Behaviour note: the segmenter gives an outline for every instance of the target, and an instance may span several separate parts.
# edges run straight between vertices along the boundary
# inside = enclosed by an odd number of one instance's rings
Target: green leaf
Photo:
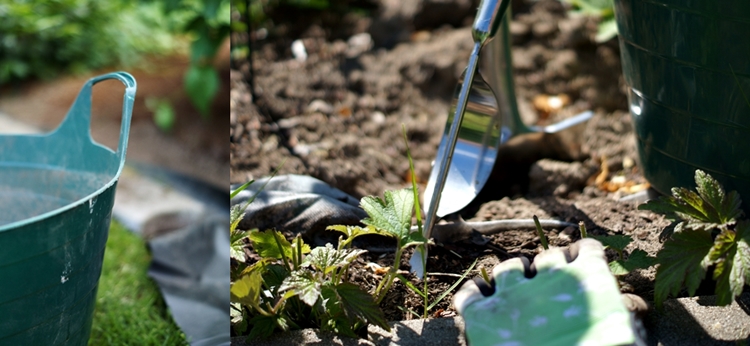
[[[631,252],[626,261],[627,266],[630,270],[637,269],[645,269],[652,266],[657,264],[657,259],[648,255],[648,253],[640,249],[636,249]]]
[[[601,43],[606,42],[618,35],[618,29],[616,21],[614,17],[603,19],[599,24],[597,33],[595,39],[596,42]]]
[[[401,282],[415,293],[421,297],[426,299],[426,294],[421,290],[414,285],[411,281],[406,278],[401,274],[397,273],[396,276]],[[420,316],[417,313],[416,316]]]
[[[406,239],[405,244],[403,245],[409,244],[420,243],[424,243],[428,241],[421,232],[415,231],[416,232],[411,232]]]
[[[184,87],[193,104],[204,117],[208,117],[209,113],[210,107],[219,89],[219,77],[217,72],[211,65],[201,66],[191,64],[184,78]]]
[[[743,285],[738,285],[730,280],[732,273],[732,265],[734,261],[736,247],[732,245],[732,247],[719,262],[715,266],[713,278],[716,282],[715,294],[716,296],[716,304],[719,306],[725,306],[731,304],[735,297],[742,293]]]
[[[608,235],[604,236],[590,236],[600,242],[601,242],[603,246],[611,248],[617,250],[622,251],[628,245],[632,242],[632,237],[627,235]]]
[[[731,303],[735,296],[741,294],[745,282],[733,282],[731,279],[735,255],[737,251],[737,244],[735,241],[736,232],[727,229],[723,231],[714,239],[714,243],[708,254],[703,261],[703,266],[715,265],[714,269],[713,278],[716,282],[716,287],[715,291],[717,298],[717,305],[723,306]]]
[[[723,246],[724,248],[728,248],[723,257],[716,265],[714,273],[714,278],[717,282],[716,288],[717,304],[721,306],[731,304],[735,297],[739,296],[742,292],[746,284],[750,284],[748,273],[750,269],[750,248],[748,241],[750,237],[750,223],[747,221],[738,222],[737,229],[737,234],[731,234],[732,241],[731,247]],[[721,240],[727,242],[729,235]],[[716,240],[718,242],[723,233],[718,236]]]
[[[737,247],[737,254],[735,258],[735,263],[733,267],[732,281],[738,281],[743,280],[744,275],[744,283],[750,285],[750,221],[743,221],[738,223],[736,229],[737,233],[736,237],[738,246]]]
[[[624,261],[620,260],[614,260],[616,261],[609,262],[609,268],[613,275],[618,276],[624,275],[628,274],[631,271],[625,267]]]
[[[210,66],[211,63],[216,53],[224,38],[224,28],[213,28],[206,22],[204,18],[198,17],[190,24],[190,29],[196,33],[198,37],[191,43],[191,65]]]
[[[714,211],[720,209],[725,198],[725,193],[723,188],[718,181],[717,181],[711,176],[701,170],[696,170],[695,175],[696,189],[701,198],[713,207]],[[716,217],[720,223],[726,222],[729,220],[721,220],[718,211]]]
[[[351,263],[356,257],[367,251],[360,249],[339,250],[335,249],[329,242],[323,247],[315,247],[306,258],[302,265],[304,266],[311,265],[317,270],[322,271],[325,275],[336,269]]]
[[[362,198],[360,204],[370,217],[361,221],[365,224],[372,226],[397,236],[400,241],[399,245],[402,245],[410,232],[411,219],[414,207],[414,199],[409,188],[392,191],[385,191],[384,196],[386,201],[373,197],[369,196]]]
[[[357,286],[348,282],[344,282],[335,286],[336,293],[340,298],[343,307],[350,319],[355,316],[380,327],[390,332],[390,328],[383,313],[375,302],[372,296]]]
[[[676,221],[674,222],[673,222],[668,226],[663,229],[659,236],[659,241],[663,242],[672,237],[673,234],[682,230],[682,225],[686,222],[682,221]]]
[[[241,263],[244,263],[246,259],[244,249],[246,245],[244,240],[247,236],[246,232],[242,231],[233,231],[230,235],[230,257],[236,260]]]
[[[648,256],[647,252],[637,249],[632,251],[626,260],[618,260],[610,262],[609,265],[612,274],[616,276],[625,275],[636,269],[644,269],[656,264],[656,258]]]
[[[690,221],[690,220],[710,222],[712,221],[707,215],[705,211],[706,206],[704,202],[697,193],[685,188],[679,187],[671,188],[674,197],[682,207],[677,213],[682,219]]]
[[[722,222],[730,222],[740,217],[745,213],[740,209],[741,201],[739,194],[735,191],[729,192],[721,203],[721,205],[717,207],[722,218]]]
[[[311,271],[307,270],[295,270],[283,282],[279,290],[281,292],[289,290],[293,290],[305,304],[312,306],[316,303],[321,292],[321,284]]]
[[[231,285],[230,289],[231,301],[242,304],[247,306],[256,307],[258,303],[261,290],[262,281],[260,272],[256,270],[251,270],[233,283]]]
[[[267,287],[271,287],[272,289],[280,287],[283,282],[290,274],[284,266],[279,264],[265,264],[262,273],[262,278]]]
[[[711,235],[707,232],[691,230],[684,230],[680,233],[675,233],[672,238],[664,243],[664,247],[657,255],[659,265],[657,269],[655,287],[655,296],[656,305],[660,307],[664,300],[670,295],[677,295],[682,287],[686,286],[691,297],[694,293],[701,281],[705,276],[706,268],[702,266],[702,261],[711,249],[713,242]]]
[[[638,208],[640,210],[649,210],[656,213],[664,215],[668,219],[673,220],[677,220],[682,219],[675,214],[681,210],[682,206],[678,203],[675,198],[667,196],[661,196],[656,199],[649,200],[644,204],[639,205]]]
[[[705,257],[703,265],[706,267],[713,264],[717,264],[724,261],[728,254],[732,251],[735,244],[735,232],[731,230],[724,230],[715,238],[712,246],[707,256]],[[721,274],[721,269],[718,268],[714,273],[714,278]]]
[[[236,189],[231,192],[230,195],[230,200],[234,198],[238,194],[243,191],[247,188],[252,184],[253,184],[255,180],[251,180],[243,184]],[[254,199],[254,195],[252,198]]]
[[[672,197],[661,197],[638,207],[642,210],[649,210],[663,214],[669,219],[685,221],[686,222],[670,225],[670,230],[665,230],[660,239],[670,235],[672,231],[679,232],[685,229],[707,231],[712,232],[716,229],[725,229],[735,223],[737,217],[741,215],[739,195],[734,191],[726,195],[720,184],[707,173],[697,170],[695,174],[695,179],[698,193],[682,188],[676,187],[672,189]]]
[[[307,254],[311,252],[311,249],[309,245],[304,242],[299,234],[298,234],[293,243],[291,244],[293,251],[297,251],[297,238],[301,244],[301,250],[302,254]]]
[[[243,208],[238,204],[239,205],[235,205],[230,208],[230,234],[233,234],[241,221],[244,217],[245,213],[244,212],[244,208]]]
[[[396,238],[396,235],[379,229],[372,226],[360,227],[361,226],[339,225],[327,226],[326,230],[337,231],[346,234],[346,244],[352,243],[353,239],[359,236],[373,234]]]
[[[323,301],[322,307],[323,306],[326,312],[321,317],[321,330],[329,330],[339,334],[355,338],[358,337],[351,327],[356,323],[356,318],[349,318],[343,308],[341,300],[334,285],[328,283],[323,286],[321,294]]]
[[[158,128],[164,132],[168,132],[173,129],[176,117],[174,110],[170,102],[160,102],[154,113],[154,121]]]
[[[270,337],[273,333],[279,323],[279,317],[275,315],[269,316],[261,315],[257,315],[248,321],[248,323],[253,326],[247,338],[248,340],[259,339],[264,339]]]
[[[253,245],[255,252],[260,256],[264,258],[271,258],[280,259],[284,257],[287,258],[291,258],[292,254],[292,246],[280,232],[272,230],[264,231],[259,231],[255,230],[250,232],[249,237]]]

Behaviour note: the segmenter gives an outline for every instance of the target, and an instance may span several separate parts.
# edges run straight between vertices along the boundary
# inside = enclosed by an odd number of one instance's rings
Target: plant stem
[[[547,240],[540,223],[538,217],[535,215],[533,215],[533,219],[536,226],[536,229],[543,247],[546,251],[549,247],[548,246]]]
[[[579,222],[579,228],[581,236],[582,239],[588,237],[587,230],[583,221]]]
[[[400,260],[403,250],[400,246],[396,251],[395,255],[394,264],[391,268],[386,275],[384,279],[378,286],[375,292],[375,296],[377,297],[375,301],[376,305],[379,305],[381,303],[391,286],[396,274],[398,273],[398,269],[400,264]]]
[[[272,234],[276,243],[280,253],[285,266],[290,273],[292,270],[287,259],[280,241],[276,232],[272,232]]]
[[[429,299],[428,298],[428,290],[427,286],[428,278],[426,267],[426,258],[423,257],[423,268],[425,268],[425,270],[423,280],[423,294],[424,304],[423,313],[423,317],[425,320],[428,316]],[[426,254],[426,251],[421,252]]]

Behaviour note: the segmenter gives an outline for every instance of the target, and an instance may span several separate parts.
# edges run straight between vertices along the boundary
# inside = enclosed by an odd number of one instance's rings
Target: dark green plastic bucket
[[[750,0],[615,0],[615,13],[619,31],[623,73],[629,88],[630,111],[634,124],[641,165],[646,178],[660,193],[669,194],[672,187],[694,187],[694,171],[701,168],[716,178],[729,190],[737,190],[745,200],[744,206],[747,214],[750,210],[750,119]]]
[[[52,133],[40,135],[14,135],[0,136],[0,345],[86,345],[89,338],[97,289],[110,222],[117,180],[124,165],[129,129],[136,88],[136,81],[128,73],[118,72],[92,78],[85,84],[61,125]],[[120,138],[116,152],[94,142],[90,135],[91,88],[95,83],[114,78],[125,84]]]

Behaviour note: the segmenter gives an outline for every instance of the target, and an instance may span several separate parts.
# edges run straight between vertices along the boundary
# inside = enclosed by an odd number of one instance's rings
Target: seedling
[[[404,139],[412,177],[412,187],[394,191],[385,191],[384,200],[376,197],[368,196],[361,200],[361,207],[365,210],[369,217],[361,221],[368,227],[344,226],[339,225],[327,227],[328,229],[342,232],[346,234],[348,238],[343,242],[348,245],[356,236],[375,233],[396,239],[397,243],[393,264],[377,287],[374,293],[375,301],[379,304],[385,297],[393,282],[397,278],[403,282],[407,287],[424,299],[422,318],[427,318],[429,310],[433,308],[464,280],[476,263],[472,264],[456,282],[446,291],[430,304],[429,300],[426,275],[423,281],[423,289],[418,288],[398,272],[404,251],[413,246],[422,249],[421,253],[425,253],[425,247],[428,241],[422,234],[422,220],[418,195],[418,190],[413,162],[408,146],[405,129],[403,129]],[[411,231],[412,215],[415,215],[417,226],[416,230]],[[426,264],[426,259],[422,258],[419,262],[424,270]],[[415,311],[409,311],[414,315],[419,316]]]
[[[547,239],[544,233],[538,218],[536,215],[533,215],[533,220],[536,226],[536,230],[539,237],[542,245],[545,250],[548,250],[549,248],[548,244]]]
[[[670,295],[677,295],[684,286],[690,296],[694,295],[710,266],[714,267],[713,278],[716,282],[715,292],[718,305],[728,305],[742,292],[744,285],[750,284],[750,222],[738,219],[742,216],[740,195],[734,190],[726,194],[721,184],[708,174],[700,170],[695,171],[696,192],[683,188],[672,188],[672,196],[664,196],[639,206],[640,210],[648,210],[665,215],[667,219],[674,221],[662,233],[660,238],[666,240],[662,249],[657,256],[659,266],[657,270],[655,286],[655,300],[658,307]]]
[[[287,330],[304,326],[310,326],[352,337],[357,337],[357,332],[368,323],[377,325],[384,329],[389,330],[385,317],[371,296],[359,287],[347,281],[349,265],[366,250],[343,248],[344,241],[335,249],[331,244],[313,249],[304,243],[299,235],[291,243],[278,231],[260,231],[250,231],[249,236],[255,251],[261,258],[258,262],[244,270],[239,279],[234,282],[230,290],[233,303],[238,303],[248,310],[250,318],[247,322],[253,326],[248,338],[269,337],[276,329]]]

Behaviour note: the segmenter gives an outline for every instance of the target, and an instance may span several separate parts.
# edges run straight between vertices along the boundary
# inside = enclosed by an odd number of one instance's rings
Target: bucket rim
[[[35,223],[64,213],[80,206],[93,200],[115,185],[119,179],[120,174],[123,169],[122,163],[113,177],[105,184],[93,192],[77,200],[60,207],[35,216],[11,222],[0,226],[0,233],[24,227]]]

